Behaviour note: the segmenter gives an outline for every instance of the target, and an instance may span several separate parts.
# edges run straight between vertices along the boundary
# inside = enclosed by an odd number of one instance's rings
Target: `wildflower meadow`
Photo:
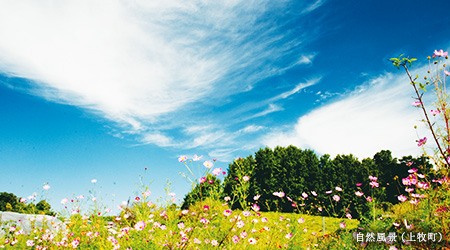
[[[181,204],[176,204],[168,187],[167,198],[157,203],[151,201],[151,184],[145,182],[146,172],[140,177],[137,192],[128,203],[120,205],[120,214],[115,214],[95,199],[82,196],[64,198],[60,201],[66,208],[62,211],[51,211],[44,198],[38,203],[36,197],[20,198],[0,206],[5,211],[16,211],[29,214],[44,214],[57,217],[61,223],[38,224],[36,219],[31,219],[31,230],[25,230],[20,223],[3,222],[0,237],[0,249],[216,249],[446,249],[450,249],[448,240],[450,235],[450,118],[449,99],[446,89],[446,79],[450,74],[450,69],[447,64],[448,53],[437,49],[429,58],[429,69],[424,76],[411,76],[414,60],[403,56],[389,59],[397,69],[404,70],[416,95],[411,108],[421,109],[424,125],[431,131],[432,139],[418,135],[417,146],[423,148],[423,155],[416,158],[407,156],[399,160],[393,159],[388,151],[382,151],[372,158],[360,161],[351,156],[338,156],[332,160],[328,155],[318,157],[312,150],[303,150],[293,147],[269,149],[262,149],[253,156],[235,159],[226,170],[215,167],[215,159],[204,159],[200,156],[180,156],[176,163],[185,170],[184,176],[191,182],[192,188]],[[433,95],[434,102],[426,104],[424,95]],[[92,180],[93,187],[90,193],[95,193],[96,180]],[[200,176],[195,176],[199,169],[204,173]],[[435,147],[427,147],[432,142]]]

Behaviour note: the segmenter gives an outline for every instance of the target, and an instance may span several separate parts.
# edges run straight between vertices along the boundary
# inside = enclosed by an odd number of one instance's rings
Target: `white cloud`
[[[186,111],[196,112],[190,109],[213,103],[237,93],[251,90],[254,84],[268,77],[276,75],[299,64],[310,64],[315,55],[302,52],[302,42],[309,39],[307,35],[293,38],[292,32],[280,22],[274,22],[267,13],[273,11],[281,12],[290,2],[256,1],[235,0],[231,1],[142,1],[96,0],[64,1],[0,1],[0,59],[0,71],[9,76],[25,78],[31,80],[29,92],[52,101],[82,107],[117,123],[125,133],[140,135],[142,143],[154,143],[161,146],[181,145],[179,141],[160,131],[177,128],[184,132],[185,125],[174,120]],[[282,109],[278,105],[271,104],[259,116]],[[197,138],[194,145],[200,145],[220,136]],[[320,0],[310,10],[320,6]],[[303,54],[299,60],[291,59]],[[277,65],[281,62],[289,67]],[[198,126],[194,123],[186,126]]]
[[[329,154],[333,156],[340,154],[352,154],[360,158],[371,157],[377,152],[383,149],[391,150],[395,156],[416,155],[421,153],[415,142],[417,137],[414,125],[420,126],[420,113],[411,104],[414,93],[412,88],[405,77],[397,75],[386,74],[377,78],[340,100],[317,109],[299,118],[294,127],[289,129],[278,128],[263,138],[264,143],[271,147],[278,145],[286,146],[291,144],[304,148],[310,148],[321,154]],[[425,130],[419,129],[420,136],[429,135]]]

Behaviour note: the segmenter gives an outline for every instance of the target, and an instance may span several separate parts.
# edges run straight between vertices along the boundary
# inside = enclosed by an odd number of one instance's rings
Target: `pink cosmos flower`
[[[49,190],[50,188],[51,187],[47,184],[46,183],[43,187],[44,190]]]
[[[212,172],[212,174],[216,176],[220,175],[221,171],[222,173],[222,168],[215,168]]]
[[[431,110],[430,113],[434,116],[442,112],[438,110]]]
[[[198,156],[195,154],[193,158],[193,161],[198,161],[204,156]]]
[[[419,201],[420,200],[414,199],[409,201],[411,202],[410,203],[414,205],[417,205]]]
[[[78,242],[80,241],[76,239],[72,241],[71,244],[73,247],[73,248],[77,248],[80,242]]]
[[[187,160],[187,156],[181,156],[178,158],[179,162],[183,162],[183,161]]]
[[[225,202],[226,201],[230,201],[232,199],[228,196],[226,197],[224,197]]]
[[[252,198],[255,200],[255,201],[259,199],[261,196],[262,195],[257,195]]]
[[[27,199],[25,198],[21,198],[20,201],[22,203],[26,203]]]
[[[340,222],[340,227],[343,228],[347,227],[346,226],[346,225],[343,221],[341,224]]]
[[[450,76],[450,72],[446,70],[444,70],[445,75]]]
[[[415,168],[411,168],[413,169],[409,169],[408,172],[411,173],[415,173],[419,170]]]
[[[352,219],[352,215],[349,213],[347,213],[346,216],[348,219]]]
[[[437,56],[440,57],[446,57],[448,54],[448,52],[444,52],[442,49],[438,51],[436,49],[434,52],[435,55],[433,57]]]
[[[422,139],[420,139],[416,142],[418,142],[418,145],[419,147],[423,145],[427,142],[427,138],[425,137]]]
[[[341,190],[342,192],[342,188],[341,188],[337,186],[336,185],[335,190],[336,190],[340,192]]]
[[[185,210],[187,209],[183,210],[180,212],[184,215],[188,214],[189,212],[189,210]]]
[[[325,192],[326,194],[330,194],[334,191],[330,190]]]
[[[151,191],[147,191],[142,194],[144,195],[142,196],[147,197],[151,195]]]
[[[61,204],[65,205],[69,200],[67,199],[69,198],[65,198],[61,200]]]
[[[292,238],[293,234],[291,233],[287,233],[289,234],[286,234],[285,238],[290,239]]]
[[[379,187],[379,183],[375,182],[377,181],[373,181],[368,184],[370,184],[372,188],[377,187]]]
[[[134,227],[137,231],[141,231],[145,228],[146,224],[144,221],[140,221],[136,223]]]
[[[307,195],[304,191],[302,194],[303,198],[307,198],[308,197],[308,193]]]
[[[206,204],[203,208],[204,211],[208,211],[210,207],[207,205]]]
[[[366,200],[369,202],[372,202],[373,201],[372,197],[368,196],[367,198],[366,196]]]
[[[245,175],[247,176],[243,176],[243,181],[245,181],[245,182],[249,180],[250,179],[249,176]]]
[[[200,179],[200,183],[202,183],[206,182],[206,177],[201,177]]]
[[[317,196],[317,193],[315,191],[311,191],[311,193],[313,196]]]
[[[279,197],[279,198],[283,198],[285,195],[285,193],[281,191],[279,192],[274,192],[273,195]]]
[[[418,182],[416,186],[419,188],[424,189],[428,189],[430,187],[428,183]]]
[[[248,242],[250,242],[248,243],[253,245],[256,244],[257,240],[253,238],[249,238]]]
[[[247,211],[243,211],[243,215],[246,217],[250,216],[251,214],[251,212]]]
[[[376,182],[378,179],[378,177],[375,177],[370,175],[369,178],[370,180]]]
[[[337,203],[340,199],[341,198],[337,195],[334,195],[333,198]]]
[[[407,164],[406,162],[406,166],[410,166],[414,163],[412,162],[408,162]]]
[[[418,107],[422,104],[420,101],[416,101],[412,103],[413,106]]]
[[[415,188],[405,188],[405,191],[409,193],[415,190],[413,189]]]
[[[211,243],[211,245],[216,246],[219,244],[217,240],[212,240]]]
[[[206,161],[202,164],[207,168],[210,168],[215,165],[210,161]]]
[[[230,215],[231,215],[232,211],[228,209],[223,211],[223,215],[227,217]]]
[[[306,221],[302,218],[299,218],[298,221],[298,223],[304,223]]]
[[[173,197],[177,194],[174,193],[169,193],[169,196]]]
[[[253,209],[256,213],[257,212],[261,209],[260,208],[257,204],[253,204],[255,205],[252,205],[251,209],[252,207],[252,211]]]
[[[239,236],[235,235],[232,237],[232,241],[235,243],[238,243],[240,239]]]
[[[407,197],[403,195],[399,195],[398,198],[399,201],[404,202],[407,200]]]
[[[357,183],[356,186],[358,187],[362,185],[362,183]]]
[[[411,194],[412,197],[417,198],[423,198],[426,196],[423,194],[413,194],[415,193]]]
[[[27,246],[31,247],[35,245],[34,241],[32,240],[27,240],[26,243]]]
[[[241,228],[245,226],[245,222],[243,221],[238,221],[236,225],[238,228]]]

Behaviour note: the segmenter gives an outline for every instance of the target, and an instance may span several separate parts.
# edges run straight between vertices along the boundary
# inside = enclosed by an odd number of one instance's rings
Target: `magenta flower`
[[[207,205],[206,204],[203,208],[204,211],[208,211],[210,207]]]
[[[340,222],[340,227],[343,228],[347,227],[346,226],[346,225],[343,221],[341,224]]]
[[[407,200],[407,197],[403,195],[399,195],[398,198],[399,201],[403,202]]]
[[[379,179],[378,178],[370,175],[369,178],[370,180],[375,182]]]
[[[416,101],[412,103],[413,106],[418,107],[422,104],[420,101]]]
[[[362,185],[362,183],[357,183],[356,186],[358,187]]]
[[[372,202],[373,201],[372,197],[368,196],[367,198],[366,196],[366,200],[369,202]]]
[[[349,213],[347,213],[346,216],[348,219],[352,219],[352,215]]]
[[[202,177],[201,179],[200,177],[200,183],[204,183],[206,181],[206,177]]]
[[[446,57],[448,54],[448,52],[444,52],[442,49],[438,51],[436,49],[434,52],[435,55],[433,57],[437,56],[440,57]]]
[[[178,158],[179,162],[183,162],[183,161],[187,160],[187,156],[181,156]]]
[[[419,147],[423,145],[427,142],[427,138],[425,137],[422,139],[420,139],[416,142],[418,142],[418,145]]]
[[[434,116],[442,112],[438,110],[431,110],[430,113]]]
[[[406,166],[410,166],[414,163],[412,162],[408,162],[407,164],[406,162]]]

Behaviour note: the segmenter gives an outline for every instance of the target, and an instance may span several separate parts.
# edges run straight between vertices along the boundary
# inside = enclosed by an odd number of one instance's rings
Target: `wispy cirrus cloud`
[[[188,132],[181,140],[170,135],[167,130],[178,128],[183,132],[186,127],[199,126],[194,121],[186,125],[175,120],[189,111],[195,111],[227,100],[229,96],[252,89],[259,81],[281,73],[292,67],[311,64],[315,55],[303,49],[303,44],[310,39],[308,30],[301,30],[306,21],[304,15],[321,5],[320,1],[312,5],[294,3],[295,7],[307,10],[304,14],[299,13],[286,20],[272,13],[291,8],[294,2],[252,1],[166,1],[162,2],[148,1],[92,1],[83,0],[71,2],[51,1],[42,2],[30,1],[1,1],[0,6],[0,35],[6,39],[0,39],[0,70],[4,75],[31,80],[28,92],[52,101],[81,107],[116,123],[126,136],[131,134],[143,143],[151,143],[161,146],[199,145],[224,137],[218,135],[193,139]],[[261,115],[280,110],[276,103],[269,106]],[[294,18],[297,24],[295,28],[289,25]]]
[[[300,117],[293,126],[276,128],[262,138],[264,144],[273,147],[279,145],[285,146],[294,145],[304,148],[310,148],[321,154],[329,154],[333,156],[340,154],[352,154],[360,158],[371,157],[377,152],[384,149],[391,150],[395,156],[418,155],[421,151],[415,143],[418,136],[429,136],[427,130],[419,129],[417,134],[413,126],[417,125],[420,129],[420,112],[411,106],[412,98],[415,94],[404,75],[384,74],[362,85],[356,90],[342,97],[336,101],[316,109],[305,115]],[[418,72],[425,69],[421,68]]]

